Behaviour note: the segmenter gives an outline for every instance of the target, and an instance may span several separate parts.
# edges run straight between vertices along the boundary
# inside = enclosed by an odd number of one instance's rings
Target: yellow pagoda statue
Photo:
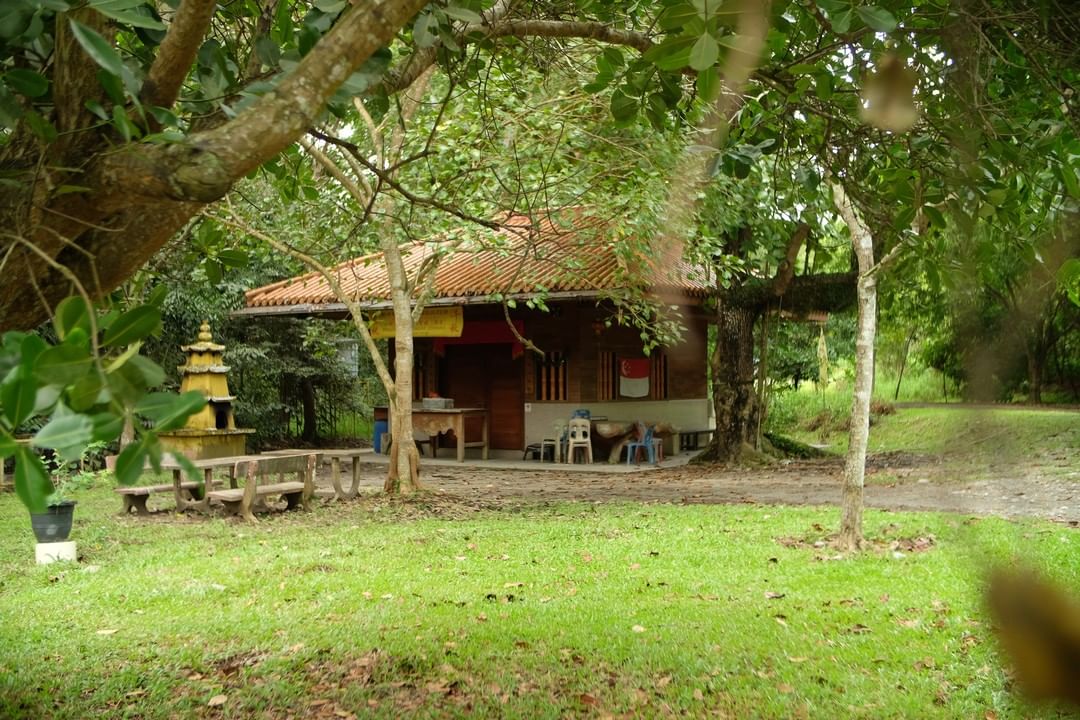
[[[246,436],[255,433],[253,429],[236,429],[232,404],[235,399],[229,392],[227,377],[229,367],[223,364],[224,345],[214,343],[208,322],[203,321],[196,343],[180,347],[187,356],[186,363],[178,367],[181,377],[180,392],[201,391],[207,398],[207,405],[200,412],[189,417],[183,429],[161,433],[161,441],[165,450],[180,453],[193,460],[246,454]]]

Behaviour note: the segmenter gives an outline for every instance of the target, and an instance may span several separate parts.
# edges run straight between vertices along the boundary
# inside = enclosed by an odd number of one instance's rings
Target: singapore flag
[[[649,379],[651,366],[648,358],[641,359],[621,359],[620,364],[620,395],[624,397],[632,397],[636,398],[645,397],[649,394]]]

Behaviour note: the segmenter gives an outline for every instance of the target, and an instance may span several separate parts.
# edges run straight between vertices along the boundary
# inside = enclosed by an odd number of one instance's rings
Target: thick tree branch
[[[342,19],[327,33],[280,84],[230,121],[216,128],[193,136],[183,143],[170,146],[128,146],[105,161],[102,172],[112,176],[113,186],[127,195],[134,194],[151,197],[208,202],[221,198],[237,180],[275,156],[309,128],[337,88],[379,48],[389,43],[399,29],[425,4],[425,0],[358,0]]]
[[[216,0],[182,0],[175,14],[150,68],[140,94],[143,102],[152,105],[167,108],[172,106],[202,43],[217,5]]]
[[[652,47],[653,43],[645,33],[617,29],[606,23],[582,21],[526,20],[509,20],[492,25],[485,33],[488,38],[507,37],[524,38],[534,36],[540,37],[592,39],[605,43],[632,47],[643,53]]]
[[[260,3],[260,14],[250,41],[250,53],[244,74],[245,80],[252,80],[259,72],[262,65],[255,45],[261,38],[269,36],[278,0],[266,0],[265,4]]]
[[[798,227],[789,241],[784,258],[777,270],[772,281],[772,289],[774,296],[779,297],[785,293],[794,276],[796,259],[801,248],[809,234],[810,226],[803,222]]]
[[[483,25],[466,25],[455,39],[462,45],[500,37],[528,38],[533,37],[592,39],[604,43],[631,47],[643,53],[653,46],[651,39],[644,33],[613,28],[606,23],[581,21],[533,20],[499,20]],[[400,64],[400,68],[391,69],[381,85],[381,90],[389,94],[407,87],[436,61],[436,47],[417,50]]]
[[[425,0],[356,0],[340,21],[315,46],[281,84],[234,119],[175,144],[154,145],[130,143],[93,158],[83,173],[70,181],[94,190],[52,198],[36,226],[21,232],[30,242],[73,269],[85,284],[93,277],[87,270],[96,266],[101,285],[92,289],[96,294],[111,291],[153,255],[203,204],[222,198],[236,180],[271,159],[308,129],[342,82],[379,48],[388,44],[403,25],[425,4]],[[42,304],[25,302],[26,281],[0,284],[0,330],[33,327],[48,316]],[[34,257],[23,255],[42,270],[33,274],[45,300],[53,305],[69,293],[68,281]],[[124,234],[127,243],[110,242],[99,227]],[[92,260],[64,246],[73,243],[87,251]]]
[[[90,124],[87,119],[92,116],[85,106],[86,101],[101,97],[103,92],[97,78],[98,66],[86,53],[73,36],[67,21],[61,15],[56,21],[54,67],[52,75],[55,116],[54,124],[61,138],[65,138]],[[104,16],[88,7],[70,11],[69,16],[99,33],[107,40],[111,40],[115,34]],[[53,150],[53,157],[59,157],[66,147],[79,139],[71,138],[60,142],[63,147]],[[91,133],[81,133],[85,137]]]

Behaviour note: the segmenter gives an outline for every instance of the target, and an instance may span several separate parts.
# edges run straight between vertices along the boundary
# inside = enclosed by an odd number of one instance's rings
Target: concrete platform
[[[453,455],[454,449],[441,447],[440,451],[446,455],[435,458],[425,455],[421,456],[420,460],[422,467],[449,467],[499,470],[577,472],[585,473],[620,474],[629,474],[653,471],[658,469],[684,466],[700,451],[682,452],[666,458],[655,466],[643,462],[639,465],[620,463],[595,462],[591,464],[542,462],[535,460],[521,460],[521,451],[491,451],[492,458],[485,460],[481,459],[479,450],[466,449],[464,463],[459,463]],[[360,462],[375,465],[385,465],[390,461],[388,456],[371,452],[360,457]]]

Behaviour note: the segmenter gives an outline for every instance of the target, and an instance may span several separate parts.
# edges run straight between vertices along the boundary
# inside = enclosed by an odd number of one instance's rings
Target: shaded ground
[[[572,473],[555,470],[535,471],[487,470],[469,466],[459,467],[442,465],[425,469],[423,479],[428,489],[497,504],[524,502],[587,501],[599,502],[626,501],[707,504],[754,503],[796,505],[835,505],[840,501],[841,458],[817,460],[789,461],[754,469],[690,466],[630,474]],[[998,465],[984,461],[976,463],[946,462],[937,457],[907,453],[885,453],[869,458],[865,503],[879,509],[943,511],[1009,517],[1025,515],[1080,525],[1080,468],[1073,461],[1071,452],[1056,458],[1040,458],[1038,463]],[[385,466],[363,465],[362,484],[373,491],[381,488]]]

